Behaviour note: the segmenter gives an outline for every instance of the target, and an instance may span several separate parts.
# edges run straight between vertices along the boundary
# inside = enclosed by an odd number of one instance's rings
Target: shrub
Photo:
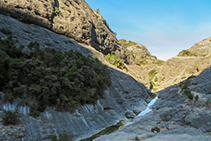
[[[122,59],[121,59],[117,56],[115,56],[111,54],[107,54],[106,56],[106,60],[111,64],[119,68],[124,69],[125,67],[125,65]]]
[[[175,83],[177,80],[177,78],[175,78],[174,81]]]
[[[12,33],[9,29],[2,27],[1,29],[0,27],[0,32],[1,32],[8,35],[12,34]]]
[[[7,126],[8,125],[13,124],[17,124],[19,121],[19,117],[20,117],[17,109],[13,112],[14,111],[9,111],[3,110],[3,118],[2,119],[3,125]]]
[[[189,79],[197,77],[194,75],[191,75],[191,76],[187,78]]]
[[[3,98],[4,101],[8,101],[12,103],[16,98],[22,99],[19,104],[21,105],[23,100],[28,100],[28,106],[30,106],[30,115],[35,116],[39,116],[39,114],[45,110],[47,106],[53,106],[60,110],[68,110],[73,111],[77,106],[85,104],[95,104],[98,98],[102,96],[104,92],[111,83],[110,76],[110,72],[107,67],[100,63],[98,59],[94,60],[88,58],[88,57],[83,56],[80,52],[76,52],[70,49],[68,52],[63,52],[50,48],[46,48],[43,50],[40,49],[38,43],[29,43],[27,51],[23,51],[23,46],[17,48],[14,44],[12,38],[10,37],[6,40],[0,40],[0,91],[2,91],[6,94]]]
[[[54,7],[54,12],[57,16],[60,12],[58,7]]]
[[[159,66],[162,66],[164,63],[165,62],[161,60],[157,60],[156,64]]]
[[[194,56],[191,52],[190,54],[190,51],[186,50],[181,51],[178,55],[178,56],[184,57],[195,56],[195,54]]]
[[[187,95],[189,99],[193,100],[194,95],[192,94],[189,88],[185,88],[187,89],[184,89],[184,94]]]
[[[189,88],[187,87],[191,85],[191,84],[190,80],[186,80],[184,84],[182,89],[184,89],[182,90]]]
[[[149,74],[149,75],[151,79],[157,74],[156,69],[155,71],[154,69],[150,71]]]
[[[186,76],[183,76],[181,79],[184,80],[182,79],[186,79]]]
[[[156,127],[155,127],[151,129],[151,132],[157,131],[155,132],[159,133],[160,132],[160,128]]]
[[[157,60],[157,57],[155,56],[151,56],[154,58]]]
[[[183,92],[183,94],[187,95],[189,99],[191,99],[192,100],[194,96],[191,92],[189,88],[188,88],[191,84],[190,80],[188,79],[187,79],[184,84],[182,88]]]
[[[154,80],[156,83],[158,80],[158,78],[156,76]]]

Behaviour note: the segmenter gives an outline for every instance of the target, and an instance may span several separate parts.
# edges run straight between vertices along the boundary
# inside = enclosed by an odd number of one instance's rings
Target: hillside
[[[211,91],[210,86],[211,72],[210,68],[211,58],[211,37],[196,44],[188,50],[181,51],[177,56],[165,62],[152,55],[144,45],[122,39],[118,41],[114,33],[98,10],[92,10],[85,0],[5,0],[0,2],[0,117],[0,140],[13,141],[51,141],[63,140],[68,141],[76,141],[87,138],[119,123],[126,127],[110,135],[101,136],[95,140],[140,140],[147,137],[153,137],[146,140],[171,140],[175,138],[179,140],[206,141],[210,139]],[[136,116],[150,106],[149,102],[154,98],[158,99],[150,112],[142,117]],[[157,92],[158,97],[149,90],[162,90]]]
[[[141,83],[143,83],[149,88],[151,87],[151,89],[153,84],[154,86],[154,83],[150,81],[153,81],[153,78],[155,74],[152,75],[153,72],[158,72],[162,67],[165,62],[161,60],[157,59],[157,57],[152,55],[151,54],[145,46],[141,44],[135,42],[124,40],[126,39],[120,39],[119,42],[133,54],[138,61],[141,66],[143,69],[140,70],[139,68],[133,67],[132,69],[138,74],[142,74],[143,70],[148,74],[146,75],[145,73],[144,75],[149,77],[148,78],[148,82],[151,82],[151,84],[145,84],[147,81]],[[141,76],[138,77],[143,77],[143,75]],[[137,70],[139,69],[139,71]],[[148,86],[150,85],[150,87]]]
[[[148,113],[142,117],[136,117],[131,123],[119,130],[113,133],[108,135],[104,135],[97,138],[93,141],[100,141],[104,140],[108,141],[119,140],[126,141],[130,140],[159,141],[211,141],[211,135],[210,133],[211,129],[210,123],[211,115],[211,93],[210,85],[211,73],[211,69],[208,68],[201,73],[198,77],[192,78],[188,80],[182,84],[175,85],[167,88],[161,91],[157,92],[159,98],[152,107],[151,105],[152,111]],[[184,87],[189,87],[190,91],[193,96],[193,100],[189,99],[185,92]]]
[[[89,136],[96,133],[106,127],[115,124],[120,120],[126,118],[125,114],[128,112],[134,115],[133,110],[139,111],[143,110],[151,99],[149,95],[150,91],[146,89],[144,85],[140,83],[123,71],[108,63],[103,54],[89,45],[79,44],[73,40],[55,33],[47,29],[34,25],[25,24],[12,18],[0,14],[0,23],[0,35],[1,39],[0,46],[1,60],[4,64],[0,65],[3,69],[0,74],[1,81],[0,94],[1,98],[0,113],[1,124],[0,139],[13,141],[17,139],[24,140],[48,140],[57,135],[61,134],[65,131],[66,135],[71,136],[75,140]],[[5,120],[5,116],[11,117],[12,113],[3,111],[15,111],[16,108],[21,116],[16,120],[17,115],[12,116],[13,122]],[[109,78],[108,70],[110,72],[111,83],[107,85],[104,80],[103,74],[107,73],[105,78]],[[105,64],[108,68],[102,66],[96,62]],[[69,54],[72,59],[68,60],[67,54]],[[56,68],[49,68],[57,64]],[[62,57],[64,61],[59,61]],[[9,69],[9,71],[4,71],[4,69]],[[52,52],[56,56],[52,56]],[[61,62],[55,64],[57,61]]]
[[[172,58],[172,59],[167,60],[154,77],[153,79],[157,78],[157,85],[162,85],[158,88],[161,89],[176,84],[186,79],[191,76],[196,76],[200,74],[201,72],[207,68],[210,68],[211,64],[211,55],[210,57],[211,51],[211,37],[197,43],[189,49],[187,50],[181,51],[177,56]]]

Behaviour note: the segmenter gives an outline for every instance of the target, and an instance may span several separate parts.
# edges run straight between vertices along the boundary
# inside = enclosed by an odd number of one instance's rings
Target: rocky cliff
[[[152,55],[151,54],[145,46],[141,44],[135,42],[124,40],[126,39],[120,39],[119,42],[133,54],[138,61],[140,65],[141,66],[133,65],[128,65],[128,68],[132,70],[133,73],[137,79],[141,79],[139,81],[149,88],[151,87],[152,89],[152,86],[154,83],[152,85],[151,80],[152,78],[153,80],[154,74],[152,77],[151,72],[151,71],[155,71],[158,72],[162,67],[162,66],[165,62],[161,60],[157,59],[157,57]]]
[[[171,59],[167,60],[154,77],[154,80],[157,76],[157,80],[156,84],[162,86],[159,86],[159,89],[162,89],[171,85],[176,84],[186,79],[191,76],[195,76],[199,75],[202,71],[211,66],[211,58],[210,54],[211,52],[210,48],[211,44],[211,37],[197,43],[193,46],[190,49],[181,51],[178,55],[179,56],[174,57]]]
[[[86,0],[32,0],[34,1],[28,0],[21,0],[23,1],[17,0],[8,1],[0,1],[0,13],[13,17],[21,21],[29,24],[33,24],[41,26],[51,30],[59,34],[61,34],[74,39],[79,42],[85,43],[93,47],[104,54],[112,53],[124,60],[128,64],[137,64],[136,60],[131,52],[124,48],[117,40],[114,34],[110,29],[103,18],[100,18],[99,14],[93,11],[85,1]]]
[[[107,140],[107,141],[120,140],[124,141],[129,140],[135,140],[158,141],[179,141],[183,140],[192,141],[211,141],[211,136],[210,132],[211,130],[210,126],[211,116],[211,103],[210,84],[211,70],[210,68],[203,71],[199,76],[195,78],[189,79],[190,83],[189,87],[191,90],[191,92],[194,96],[193,100],[190,99],[183,93],[182,88],[183,84],[179,84],[174,86],[169,87],[161,91],[157,92],[159,98],[156,102],[152,107],[152,111],[144,116],[135,118],[133,123],[126,126],[118,131],[113,133],[109,135],[105,135],[95,139],[96,141]]]
[[[0,30],[1,28],[0,36],[2,40],[6,39],[9,35],[16,41],[15,44],[27,46],[31,42],[38,42],[42,48],[49,47],[64,51],[73,50],[82,52],[83,55],[91,57],[97,56],[99,60],[110,67],[112,83],[110,87],[105,92],[104,99],[99,99],[96,105],[87,105],[79,107],[74,113],[66,112],[59,112],[50,107],[36,118],[29,116],[29,107],[25,106],[19,106],[15,103],[3,103],[2,101],[0,107],[1,111],[0,118],[3,119],[3,109],[10,110],[18,109],[21,115],[20,120],[21,120],[20,124],[14,125],[10,125],[11,128],[0,123],[0,140],[12,140],[10,141],[19,140],[49,140],[53,135],[57,135],[65,131],[68,136],[72,136],[74,140],[89,136],[108,126],[115,124],[120,120],[126,118],[125,115],[128,112],[133,113],[133,110],[139,111],[143,110],[151,99],[148,94],[149,92],[144,86],[121,70],[109,64],[106,60],[103,54],[99,52],[90,46],[76,43],[76,42],[66,37],[57,34],[45,28],[36,25],[32,25],[22,23],[13,18],[2,15],[0,15]],[[1,91],[1,96],[4,95]]]

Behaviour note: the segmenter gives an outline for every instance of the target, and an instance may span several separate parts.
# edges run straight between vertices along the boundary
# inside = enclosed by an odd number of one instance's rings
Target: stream
[[[151,111],[153,110],[149,108],[155,103],[158,98],[157,96],[148,104],[147,108],[140,113],[132,120],[128,122],[129,121],[120,120],[122,121],[120,121],[115,125],[110,126],[106,128],[95,134],[90,137],[83,139],[79,140],[82,141],[91,141],[96,138],[102,136],[100,135],[110,134],[119,130],[125,127],[126,126],[134,123],[135,122],[133,121],[140,120],[141,116],[142,117]]]

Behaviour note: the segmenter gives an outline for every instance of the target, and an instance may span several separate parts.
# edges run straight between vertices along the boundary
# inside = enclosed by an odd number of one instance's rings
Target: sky
[[[189,48],[198,42],[211,36],[211,0],[85,0],[90,6],[93,10],[100,9],[100,13],[107,22],[112,30],[117,33],[117,39],[124,39],[129,40],[145,45],[148,49],[152,55],[156,55],[159,59],[166,60],[177,55],[181,51]]]

